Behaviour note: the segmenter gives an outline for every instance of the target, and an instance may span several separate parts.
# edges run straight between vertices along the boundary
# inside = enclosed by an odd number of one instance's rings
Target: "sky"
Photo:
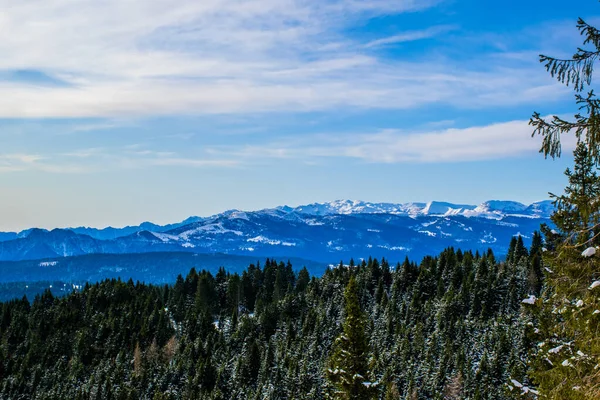
[[[397,203],[436,200],[475,204],[491,199],[510,199],[528,204],[561,192],[567,182],[562,173],[569,164],[572,141],[566,140],[562,159],[548,160],[538,153],[540,138],[532,138],[528,121],[534,110],[544,115],[572,116],[576,111],[573,92],[550,77],[538,60],[539,53],[568,58],[582,42],[575,26],[578,17],[600,23],[600,4],[594,0],[539,0],[491,2],[476,0],[111,0],[0,0],[0,166],[0,231],[14,231],[31,227],[120,226],[148,221],[168,224],[192,215],[207,216],[232,208],[248,210],[347,199]]]

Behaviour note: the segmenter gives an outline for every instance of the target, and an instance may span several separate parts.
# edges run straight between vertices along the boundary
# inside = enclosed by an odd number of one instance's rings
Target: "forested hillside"
[[[392,267],[384,260],[373,260],[331,268],[321,277],[310,277],[306,268],[295,272],[291,265],[269,260],[261,266],[250,265],[241,275],[221,269],[215,276],[194,270],[171,285],[157,286],[108,279],[58,299],[48,291],[31,302],[25,298],[0,304],[0,399],[316,399],[345,394],[334,375],[343,374],[344,359],[356,360],[367,369],[365,376],[354,375],[367,389],[360,398],[405,399],[504,399],[523,389],[513,385],[526,385],[524,361],[534,333],[522,301],[530,295],[538,295],[543,277],[541,260],[542,240],[536,233],[531,249],[526,249],[520,237],[513,240],[506,261],[499,262],[491,251],[481,255],[449,248],[436,257],[426,257],[418,264],[408,261]],[[355,353],[333,342],[353,336],[368,338],[364,349]],[[350,283],[353,295],[343,294]],[[362,327],[363,332],[347,333]]]

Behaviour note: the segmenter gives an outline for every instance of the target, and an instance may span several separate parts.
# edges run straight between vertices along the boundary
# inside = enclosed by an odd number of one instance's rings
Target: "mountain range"
[[[549,200],[526,205],[513,201],[488,201],[476,206],[441,202],[394,204],[344,200],[325,203],[317,203],[295,207],[284,206],[250,212],[231,210],[208,217],[191,217],[179,223],[161,225],[145,222],[137,226],[98,229],[85,227],[45,230],[34,228],[19,232],[0,233],[0,261],[52,259],[90,254],[121,254],[167,252],[186,252],[200,254],[214,253],[258,257],[294,257],[322,262],[332,263],[353,258],[384,257],[394,262],[403,260],[407,256],[416,260],[425,255],[434,254],[449,246],[483,251],[490,247],[499,255],[505,254],[511,236],[522,235],[526,242],[542,222],[548,223],[554,207]]]

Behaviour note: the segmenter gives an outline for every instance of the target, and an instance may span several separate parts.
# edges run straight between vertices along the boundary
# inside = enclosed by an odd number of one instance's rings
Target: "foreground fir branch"
[[[600,31],[579,18],[577,25],[578,30],[583,37],[583,45],[591,47],[590,49],[578,48],[574,55],[569,59],[560,59],[544,55],[540,55],[540,61],[544,64],[547,71],[560,82],[568,86],[572,86],[575,92],[575,99],[580,111],[574,117],[574,121],[569,121],[554,115],[550,120],[545,119],[536,111],[529,122],[534,128],[532,136],[540,135],[542,139],[542,145],[540,150],[545,156],[560,157],[562,152],[561,139],[564,134],[574,133],[578,142],[583,142],[587,147],[591,157],[595,164],[600,163],[600,102],[596,97],[592,89],[584,96],[580,94],[592,85],[593,71],[593,66],[600,56]]]

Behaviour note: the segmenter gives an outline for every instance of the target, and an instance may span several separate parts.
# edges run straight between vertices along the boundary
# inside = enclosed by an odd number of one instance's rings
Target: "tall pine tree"
[[[545,291],[539,304],[541,308],[538,330],[541,338],[533,363],[534,369],[532,375],[539,387],[543,397],[553,399],[600,399],[600,339],[597,332],[600,327],[598,317],[600,306],[600,291],[592,287],[593,280],[598,279],[599,265],[595,258],[590,256],[598,242],[595,232],[600,214],[600,181],[586,145],[580,142],[575,151],[575,165],[573,171],[566,171],[569,182],[564,194],[555,198],[556,211],[551,218],[558,231],[547,231],[548,240],[555,243],[545,258],[548,266]]]
[[[553,157],[561,156],[561,135],[574,132],[577,140],[574,169],[566,172],[569,183],[563,195],[553,196],[557,210],[552,219],[558,231],[545,228],[547,252],[545,258],[547,277],[542,299],[535,302],[539,312],[538,325],[532,333],[539,343],[532,361],[531,377],[538,386],[541,398],[552,399],[600,399],[600,310],[600,287],[595,286],[600,274],[600,269],[595,257],[600,209],[600,181],[596,173],[600,160],[600,103],[590,88],[594,64],[600,56],[600,31],[579,18],[577,26],[589,49],[579,48],[571,59],[559,59],[541,55],[541,61],[549,72],[561,82],[574,88],[576,100],[580,110],[573,121],[568,121],[556,116],[547,121],[535,112],[530,122],[534,127],[533,135],[542,135],[541,153]],[[580,94],[586,89],[590,89],[587,95]]]
[[[353,275],[345,289],[344,300],[345,319],[343,325],[343,332],[335,339],[333,351],[328,363],[327,378],[335,387],[334,398],[346,400],[365,400],[375,398],[375,384],[370,380],[369,361],[369,346],[365,332],[366,319],[360,307],[358,296],[359,290],[355,277]]]

